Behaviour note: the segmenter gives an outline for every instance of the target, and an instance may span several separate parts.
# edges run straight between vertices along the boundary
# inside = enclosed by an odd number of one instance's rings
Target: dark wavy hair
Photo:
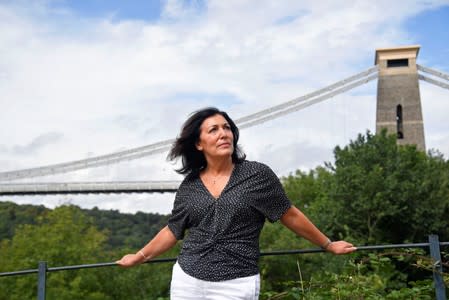
[[[234,150],[232,154],[232,159],[233,163],[240,163],[247,157],[238,145],[239,131],[236,125],[226,112],[220,110],[214,107],[209,107],[193,112],[185,122],[182,127],[180,134],[175,141],[166,159],[173,161],[181,157],[182,159],[182,167],[175,172],[185,175],[194,172],[199,172],[208,165],[203,153],[196,148],[200,135],[200,129],[204,120],[210,117],[218,114],[223,116],[230,125],[234,140],[233,142]]]

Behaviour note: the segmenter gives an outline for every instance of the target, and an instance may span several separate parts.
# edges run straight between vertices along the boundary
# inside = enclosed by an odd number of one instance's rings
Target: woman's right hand
[[[142,256],[138,254],[126,254],[128,255],[124,255],[120,260],[116,261],[117,264],[122,267],[126,268],[134,266],[139,264],[143,262],[144,260]]]
[[[134,266],[142,263],[147,260],[154,258],[170,249],[177,243],[177,239],[169,228],[166,226],[160,230],[156,236],[144,247],[141,250],[134,254],[128,254],[123,256],[120,260],[116,261],[118,265],[125,268]]]

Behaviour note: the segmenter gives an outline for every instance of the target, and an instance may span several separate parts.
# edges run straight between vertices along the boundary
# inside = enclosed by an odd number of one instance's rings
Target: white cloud
[[[181,1],[170,0],[166,2],[160,22],[124,21],[84,18],[67,9],[54,10],[47,2],[33,2],[32,9],[22,2],[12,6],[0,5],[0,126],[7,129],[0,132],[0,169],[11,170],[80,159],[140,146],[175,137],[183,121],[190,112],[204,106],[214,105],[226,110],[235,118],[269,107],[316,90],[373,66],[375,48],[416,43],[400,24],[409,17],[447,2],[435,1],[410,1],[406,4],[389,1],[274,1],[209,1],[203,6],[194,1],[189,5]],[[344,145],[358,133],[374,129],[375,115],[375,82],[267,124],[242,131],[241,141],[249,158],[268,162],[281,176],[300,168],[312,168],[324,161],[332,160],[332,148],[337,144]],[[131,162],[34,180],[150,180],[179,179],[171,164],[165,161],[165,155],[156,155]],[[441,150],[447,156],[449,152],[445,114],[448,110],[447,90],[422,86],[423,106],[427,145]],[[97,200],[105,197],[74,196],[78,204],[132,211],[136,209],[167,212],[166,199],[173,196],[165,195],[156,208],[145,201],[135,205],[121,197],[112,196],[110,201]],[[58,137],[33,155],[18,159],[12,145],[29,145],[49,132],[58,133]],[[145,199],[150,195],[130,195],[126,199]]]

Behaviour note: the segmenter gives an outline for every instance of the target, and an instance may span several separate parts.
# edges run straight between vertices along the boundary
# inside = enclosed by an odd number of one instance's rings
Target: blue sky
[[[240,0],[186,1],[176,0],[154,1],[90,1],[36,0],[0,1],[0,127],[8,129],[0,131],[0,170],[15,170],[87,158],[153,143],[175,137],[182,123],[191,111],[215,104],[236,119],[312,92],[374,66],[375,48],[421,44],[418,63],[449,74],[449,1],[335,1],[286,1]],[[298,169],[307,170],[333,160],[332,150],[337,145],[345,145],[359,133],[375,130],[376,81],[365,85],[321,103],[253,128],[242,130],[241,143],[249,159],[267,163],[281,177]],[[165,159],[165,153],[129,162],[32,180],[43,181],[177,180],[182,178],[172,170],[176,167]],[[66,202],[88,207],[112,208],[128,212],[139,210],[166,213],[170,211],[173,195],[139,195],[128,196],[75,196],[15,197],[12,201],[53,206]],[[426,83],[420,83],[427,146],[449,156],[449,91]]]
[[[63,0],[59,1],[50,1],[50,5],[56,8],[69,9],[73,14],[83,18],[95,18],[99,19],[106,18],[110,18],[116,22],[121,22],[127,20],[140,20],[144,22],[156,22],[161,19],[164,5],[166,5],[167,1],[159,0],[134,0],[130,1],[114,0],[78,0]],[[193,7],[195,10],[200,11],[206,8],[203,1],[192,0],[179,2],[181,8]]]
[[[422,12],[404,22],[405,30],[410,33],[411,37],[424,47],[419,55],[420,59],[424,60],[427,64],[440,67],[441,71],[449,72],[448,65],[445,61],[449,55],[449,6],[443,6],[443,7]]]
[[[87,17],[92,18],[107,18],[113,15],[113,19],[117,21],[126,20],[131,20],[154,21],[159,19],[162,10],[161,1],[156,1],[152,0],[148,1],[142,0],[125,1],[117,0],[73,0],[71,1],[59,1],[55,3],[55,7],[68,8],[76,14],[83,18]]]

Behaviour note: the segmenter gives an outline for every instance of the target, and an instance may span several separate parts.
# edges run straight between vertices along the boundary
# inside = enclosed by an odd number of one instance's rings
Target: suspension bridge
[[[180,181],[132,181],[110,182],[66,182],[14,183],[15,180],[26,180],[32,178],[50,175],[54,175],[79,170],[114,164],[124,161],[129,161],[168,151],[175,139],[168,139],[159,142],[131,149],[85,159],[19,170],[0,172],[0,196],[11,195],[63,194],[106,193],[176,192]],[[338,95],[349,91],[379,78],[379,64],[368,69],[313,92],[251,114],[235,120],[239,129],[245,129],[259,125],[306,108],[310,106],[330,99]],[[417,75],[419,80],[424,81],[442,88],[449,90],[449,75],[434,69],[416,64]],[[402,60],[396,60],[396,62],[400,64]]]

